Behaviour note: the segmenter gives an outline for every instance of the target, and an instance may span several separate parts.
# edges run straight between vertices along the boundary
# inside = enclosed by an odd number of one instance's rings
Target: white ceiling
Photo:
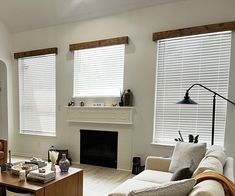
[[[13,33],[45,27],[54,25],[82,20],[90,19],[95,17],[99,17],[141,8],[148,7],[152,6],[182,0],[0,0],[0,19],[9,29]]]

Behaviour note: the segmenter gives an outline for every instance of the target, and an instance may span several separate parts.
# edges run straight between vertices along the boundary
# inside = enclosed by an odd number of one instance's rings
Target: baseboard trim
[[[14,152],[10,153],[13,155],[11,156],[16,156],[29,158],[29,159],[33,157],[42,158],[40,159],[47,160],[47,157],[44,157],[44,155],[40,155],[28,153]]]
[[[122,171],[131,172],[132,170],[125,169],[117,168],[117,170]]]
[[[43,155],[39,155],[28,153],[14,152],[10,153],[13,155],[11,156],[16,156],[28,158],[31,159],[29,158],[35,157],[40,158],[47,161],[47,157],[46,157]],[[132,172],[130,171],[132,170],[128,169],[117,168],[117,170],[121,171]],[[72,160],[72,165],[79,166],[80,164],[80,162],[73,162]]]
[[[72,160],[72,165],[78,166],[79,164],[80,166],[80,162],[73,162]]]

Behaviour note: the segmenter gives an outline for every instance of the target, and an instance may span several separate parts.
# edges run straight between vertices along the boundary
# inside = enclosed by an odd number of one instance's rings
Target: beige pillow
[[[210,170],[215,171],[221,174],[223,174],[223,167],[221,163],[217,158],[211,157],[207,157],[203,158],[198,167],[195,171],[194,170],[193,177],[194,177],[199,174],[205,171],[206,170]]]
[[[174,149],[171,162],[170,164],[169,171],[173,173],[178,169],[183,167],[187,167],[191,164],[192,160],[194,164],[196,169],[202,159],[205,155],[206,151],[206,143],[191,143],[181,142],[177,142],[177,143]]]
[[[172,181],[168,183],[157,185],[153,187],[136,190],[131,191],[128,195],[129,196],[169,196],[187,196],[191,191],[196,182],[196,180],[194,179],[185,179],[187,180]]]

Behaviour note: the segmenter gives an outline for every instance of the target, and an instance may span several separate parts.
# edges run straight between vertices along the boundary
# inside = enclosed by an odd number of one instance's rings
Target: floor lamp
[[[191,99],[190,100],[189,94],[189,90],[193,88],[195,86],[199,86],[209,91],[214,94],[213,97],[213,103],[212,120],[212,126],[211,141],[211,145],[215,144],[214,143],[214,133],[215,117],[215,112],[216,100],[216,96],[218,96],[223,99],[233,104],[234,106],[235,104],[235,103],[231,101],[214,91],[198,83],[196,83],[192,85],[191,84],[190,88],[187,89],[183,100],[177,103],[178,104],[197,104],[196,102]]]

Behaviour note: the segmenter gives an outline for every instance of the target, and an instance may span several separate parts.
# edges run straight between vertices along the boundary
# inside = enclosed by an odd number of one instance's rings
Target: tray
[[[34,164],[26,163],[19,163],[14,165],[13,165],[11,169],[11,172],[14,174],[19,175],[19,173],[21,170],[25,170],[27,175],[30,171],[38,169],[38,165]]]

